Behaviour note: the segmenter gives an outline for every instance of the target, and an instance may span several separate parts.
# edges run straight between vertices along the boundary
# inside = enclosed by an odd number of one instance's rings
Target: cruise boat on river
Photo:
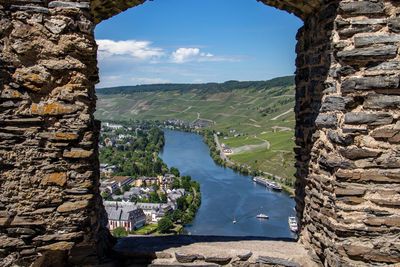
[[[276,191],[282,191],[282,187],[279,183],[272,181],[269,180],[265,178],[261,177],[254,177],[253,180],[254,181],[259,184],[266,186],[266,187]]]

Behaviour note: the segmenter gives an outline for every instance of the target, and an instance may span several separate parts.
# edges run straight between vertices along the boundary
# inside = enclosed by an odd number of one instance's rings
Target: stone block
[[[328,132],[328,137],[331,142],[337,144],[344,146],[347,146],[352,144],[354,140],[354,137],[350,135],[344,135],[337,132],[331,131]]]
[[[63,157],[68,158],[88,158],[92,156],[93,154],[93,150],[86,150],[79,148],[71,148],[71,150],[69,151],[64,151],[63,153]]]
[[[61,103],[57,102],[59,103],[43,104],[35,104],[31,106],[31,114],[36,115],[50,115],[54,116],[61,115],[72,114],[76,112],[80,109],[77,105],[65,104]]]
[[[379,1],[375,2],[369,1],[359,1],[355,2],[340,2],[339,7],[339,9],[342,14],[349,15],[367,15],[374,14],[372,15],[382,14],[384,13],[385,7],[383,3]]]
[[[238,258],[242,261],[246,261],[254,254],[250,251],[249,253],[237,255]]]
[[[384,62],[374,66],[369,67],[366,69],[370,71],[385,70],[400,70],[400,62],[398,61],[393,61],[389,62]]]
[[[376,163],[381,167],[386,168],[400,168],[400,155],[394,152],[388,152],[390,153],[385,153],[380,156],[380,157],[376,159]]]
[[[378,76],[376,77],[370,77],[350,78],[346,80],[342,83],[341,88],[342,93],[349,93],[353,92],[357,90],[368,90],[391,89],[395,89],[399,88],[399,82],[400,80],[398,76],[392,76],[386,77]]]
[[[394,18],[390,18],[388,19],[388,23],[389,29],[391,32],[400,33],[400,18],[398,17]]]
[[[335,114],[333,114],[319,113],[315,121],[315,125],[320,128],[337,128],[338,120],[337,115]]]
[[[360,125],[362,124],[366,124],[370,126],[375,126],[391,124],[393,122],[393,118],[391,114],[390,113],[380,112],[373,113],[359,112],[351,112],[345,114],[345,121],[343,121],[347,124],[356,124]]]
[[[357,48],[350,50],[341,51],[337,53],[338,58],[347,61],[361,60],[372,61],[376,59],[382,60],[383,59],[388,59],[395,58],[397,55],[398,47],[395,45],[387,45],[383,46],[375,47]]]
[[[66,172],[62,172],[60,173],[56,173],[46,174],[43,179],[42,182],[43,185],[56,185],[63,186],[66,184],[67,180],[67,174]]]
[[[37,236],[34,239],[33,237],[33,241],[41,241],[45,242],[54,241],[69,241],[75,239],[80,238],[83,236],[83,232],[74,232],[76,233],[54,234],[48,234]]]
[[[205,257],[205,262],[215,263],[219,265],[226,265],[233,259],[230,257]]]
[[[394,34],[377,34],[375,35],[358,36],[354,38],[355,46],[356,47],[361,47],[368,46],[376,44],[391,44],[391,43],[395,44],[399,42],[400,42],[400,35]]]
[[[195,254],[184,254],[176,253],[175,251],[175,257],[178,262],[183,263],[189,263],[193,262],[197,259],[199,255]]]
[[[74,242],[70,242],[62,241],[60,242],[59,242],[44,246],[38,248],[38,251],[54,250],[58,251],[59,250],[71,250],[75,243]]]
[[[388,139],[389,143],[392,143],[396,144],[400,143],[400,133],[397,134],[392,137],[391,137]]]
[[[30,236],[35,234],[37,232],[29,228],[23,228],[19,227],[17,228],[9,228],[8,227],[7,232],[12,235],[14,234],[21,235],[28,235]]]
[[[349,147],[343,148],[339,150],[341,154],[342,155],[347,158],[353,160],[367,158],[376,157],[382,152],[378,151],[375,151],[363,148],[355,147],[357,146],[351,146],[353,147]]]
[[[60,19],[56,17],[48,20],[46,20],[46,22],[44,24],[47,29],[54,34],[59,34],[68,26],[68,22],[64,19]]]
[[[322,168],[330,170],[336,168],[348,169],[352,169],[354,166],[351,162],[345,159],[340,158],[339,156],[331,155],[327,156],[323,155],[322,154],[318,160],[318,162]]]
[[[321,106],[320,112],[332,111],[339,110],[337,111],[345,110],[346,102],[344,98],[342,97],[331,96],[327,96]]]
[[[45,88],[50,78],[50,75],[44,67],[36,65],[37,66],[17,68],[13,75],[13,78],[16,82],[24,87],[29,89],[34,92],[43,93],[46,91]]]
[[[397,109],[400,105],[400,96],[396,95],[373,94],[372,94],[366,96],[363,105],[365,108],[376,109],[383,109],[392,108]]]
[[[80,61],[72,57],[68,56],[64,59],[53,59],[41,61],[40,63],[47,68],[53,70],[63,70],[80,69],[84,69],[86,66]]]
[[[343,197],[337,197],[337,200],[342,202],[348,205],[357,205],[361,204],[366,201],[363,198],[355,196],[347,196]]]
[[[74,2],[56,1],[51,1],[48,5],[49,8],[72,8],[89,9],[90,7],[90,3],[88,2]]]
[[[47,223],[44,220],[40,219],[35,219],[34,217],[24,216],[20,216],[18,215],[14,217],[10,225],[13,226],[41,226],[45,224]]]
[[[365,25],[361,26],[355,27],[340,29],[338,32],[341,37],[350,37],[358,33],[373,32],[374,30],[374,28],[372,26],[368,25]]]
[[[400,183],[400,170],[395,169],[389,170],[373,169],[369,169],[371,170],[360,170],[354,171],[338,170],[336,173],[336,177],[340,179],[351,180],[363,182],[374,182],[381,183],[385,182],[390,183],[396,183],[394,182]]]
[[[25,245],[25,243],[22,239],[9,237],[5,236],[0,236],[0,248],[7,248],[16,247],[20,247]]]
[[[54,139],[60,141],[68,141],[77,140],[79,137],[79,135],[72,133],[66,133],[60,132],[56,132],[53,138]]]
[[[366,188],[357,186],[358,185],[356,185],[349,184],[344,187],[337,187],[335,188],[335,192],[336,196],[340,197],[341,196],[362,196],[365,194],[366,190]]]
[[[82,200],[80,201],[70,202],[66,202],[59,206],[57,209],[58,212],[63,213],[77,211],[86,208],[89,204],[90,203],[86,200]]]
[[[394,136],[399,133],[400,133],[400,130],[397,130],[395,129],[391,126],[383,126],[383,127],[375,129],[369,135],[376,139],[385,139],[390,138]]]
[[[370,217],[364,220],[363,222],[368,225],[377,226],[381,226],[385,225],[391,227],[400,227],[400,217],[393,215],[395,216],[381,217]]]
[[[351,19],[350,22],[351,25],[370,25],[385,24],[387,23],[387,19],[385,18],[362,18],[360,19]]]
[[[43,7],[31,6],[25,6],[15,5],[11,5],[10,9],[13,11],[23,11],[29,13],[40,13],[49,14],[49,12],[48,8]]]
[[[278,266],[293,267],[300,267],[300,265],[298,263],[291,261],[279,258],[273,257],[263,256],[259,256],[257,260],[256,261],[257,263],[266,264],[274,266]]]

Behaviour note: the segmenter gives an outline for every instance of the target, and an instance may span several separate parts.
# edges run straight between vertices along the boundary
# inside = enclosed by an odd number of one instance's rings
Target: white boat
[[[237,221],[236,218],[234,218],[233,223],[234,224],[236,224]]]
[[[268,216],[264,214],[259,214],[255,217],[257,218],[264,219],[269,219],[269,216]]]
[[[298,231],[298,227],[296,217],[289,217],[288,220],[290,231],[295,232],[297,232]]]

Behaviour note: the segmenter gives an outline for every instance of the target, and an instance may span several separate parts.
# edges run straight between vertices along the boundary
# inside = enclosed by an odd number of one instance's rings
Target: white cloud
[[[170,58],[170,62],[174,63],[178,63],[180,64],[190,62],[235,62],[240,61],[240,59],[236,57],[215,56],[211,53],[201,52],[199,48],[178,48],[177,50],[172,53]]]
[[[153,60],[157,58],[161,57],[166,54],[162,48],[154,47],[151,46],[151,42],[147,41],[125,40],[127,41],[116,41],[104,39],[96,40],[98,47],[98,54],[100,59],[117,55],[122,55],[129,56],[135,58],[139,60]]]
[[[171,83],[171,81],[166,79],[156,78],[145,78],[133,77],[131,80],[135,82],[137,84],[158,84]]]
[[[197,57],[200,53],[200,49],[198,48],[180,48],[178,49],[172,53],[171,57],[171,61],[175,63],[184,63],[190,61],[196,60]]]

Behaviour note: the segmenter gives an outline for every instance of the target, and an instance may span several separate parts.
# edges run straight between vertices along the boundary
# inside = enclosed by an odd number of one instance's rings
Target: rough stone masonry
[[[399,43],[400,39],[400,2],[395,0],[343,1],[319,0],[261,0],[265,4],[293,13],[305,21],[297,36],[296,83],[296,190],[297,214],[300,221],[300,242],[313,251],[326,266],[355,266],[400,263],[400,77]],[[62,1],[40,0],[0,0],[0,266],[39,264],[50,258],[64,264],[75,265],[96,264],[105,258],[114,241],[106,228],[106,217],[99,193],[98,132],[99,124],[94,117],[96,95],[93,87],[98,81],[96,46],[93,30],[96,24],[131,7],[141,4],[145,0],[68,0]]]

